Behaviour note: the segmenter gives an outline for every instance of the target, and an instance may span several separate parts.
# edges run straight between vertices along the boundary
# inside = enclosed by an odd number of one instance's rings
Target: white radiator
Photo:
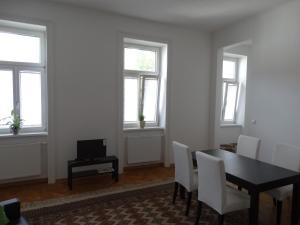
[[[35,176],[41,175],[41,151],[42,143],[29,143],[31,144],[10,145],[0,146],[0,180],[4,180],[18,178],[26,177]]]
[[[161,161],[162,138],[161,134],[133,134],[127,136],[127,146],[128,164],[140,163],[151,162]]]

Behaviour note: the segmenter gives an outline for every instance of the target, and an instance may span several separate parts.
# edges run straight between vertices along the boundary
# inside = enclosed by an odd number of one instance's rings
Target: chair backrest
[[[273,153],[273,158],[272,160],[273,164],[281,167],[295,171],[300,172],[300,147],[295,146],[286,144],[277,144]]]
[[[198,170],[198,200],[208,205],[213,208],[220,213],[222,213],[224,209],[226,202],[226,181],[225,174],[224,161],[220,159],[201,152],[197,150],[196,154]]]
[[[260,141],[261,142],[259,138],[242,135],[240,135],[238,139],[237,148],[237,154],[239,154],[253,159],[257,159],[260,145]]]
[[[194,186],[193,173],[192,155],[190,150],[189,150],[188,146],[182,144],[175,141],[173,143],[173,147],[175,166],[175,181],[179,183],[185,187],[188,191],[192,191],[192,187]]]

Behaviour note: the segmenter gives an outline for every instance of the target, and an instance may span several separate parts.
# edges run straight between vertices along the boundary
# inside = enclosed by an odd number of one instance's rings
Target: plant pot
[[[11,132],[15,135],[17,135],[19,132],[19,128],[11,128]]]
[[[145,121],[140,121],[140,128],[142,128],[142,130],[145,126]]]

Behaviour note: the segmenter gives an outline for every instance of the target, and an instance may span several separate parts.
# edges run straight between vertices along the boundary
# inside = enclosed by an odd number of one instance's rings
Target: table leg
[[[256,225],[258,224],[258,220],[259,204],[259,192],[255,191],[251,191],[250,193],[251,193],[250,212],[250,225]]]
[[[185,195],[186,191],[184,186],[180,185],[179,188],[180,186],[179,190],[180,188],[180,197],[181,199],[185,199]]]
[[[112,179],[115,179],[115,161],[112,161]]]
[[[118,172],[119,168],[118,163],[118,159],[116,159],[113,163],[113,171],[114,169],[113,173],[113,177],[117,183],[118,179]]]
[[[68,185],[70,190],[72,190],[72,167],[69,166],[68,169]]]
[[[295,225],[299,224],[299,213],[298,215],[300,208],[299,210],[300,193],[300,182],[293,184],[293,193],[292,202],[291,219],[291,225]]]
[[[119,161],[120,160],[116,159],[116,181],[119,181]]]

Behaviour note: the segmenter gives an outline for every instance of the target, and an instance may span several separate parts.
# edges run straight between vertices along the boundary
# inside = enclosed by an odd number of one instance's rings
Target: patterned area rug
[[[88,199],[70,203],[63,204],[56,206],[48,207],[27,211],[23,213],[31,225],[193,225],[195,221],[196,208],[197,204],[196,199],[196,194],[193,195],[193,201],[191,207],[190,214],[187,218],[184,214],[186,205],[185,200],[178,197],[175,205],[172,204],[173,184],[168,184],[155,187],[148,188],[116,194]],[[248,215],[247,210],[229,214],[225,216],[225,225],[239,225],[248,224]],[[217,213],[208,207],[204,205],[202,213],[200,225],[210,225],[217,224]]]

